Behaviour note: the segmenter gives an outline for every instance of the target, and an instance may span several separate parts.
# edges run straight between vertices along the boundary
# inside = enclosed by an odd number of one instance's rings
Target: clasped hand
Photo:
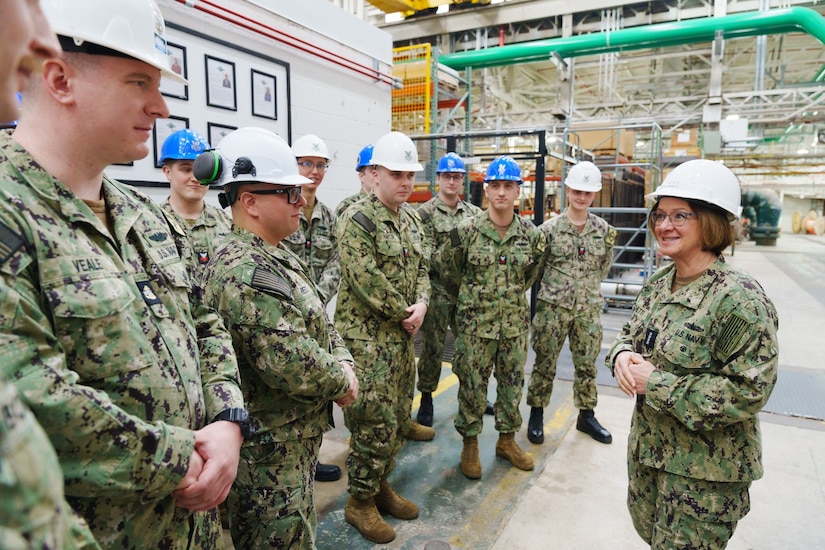
[[[239,425],[226,421],[214,422],[195,432],[195,450],[190,460],[189,469],[172,494],[178,506],[196,512],[210,510],[225,500],[236,477],[240,456],[240,450],[243,439]]]
[[[650,375],[656,368],[653,364],[646,360],[641,354],[628,351],[623,351],[618,354],[614,361],[614,377],[616,378],[619,388],[627,395],[632,397],[645,394],[648,381]]]

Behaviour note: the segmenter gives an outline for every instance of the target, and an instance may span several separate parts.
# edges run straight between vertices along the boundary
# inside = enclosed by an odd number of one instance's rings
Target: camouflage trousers
[[[481,433],[483,426],[483,417],[487,401],[487,390],[491,374],[495,375],[497,383],[497,391],[495,405],[495,429],[501,433],[515,433],[521,428],[522,422],[519,406],[522,397],[524,377],[524,366],[527,354],[528,339],[526,334],[511,338],[495,340],[480,337],[460,331],[456,340],[456,348],[453,370],[459,379],[458,398],[458,413],[454,423],[457,431],[464,437],[476,436]]]
[[[434,392],[437,388],[440,376],[445,339],[448,326],[455,327],[456,300],[449,296],[446,291],[433,285],[429,306],[421,330],[423,343],[417,367],[418,373],[417,389],[421,392]]]
[[[749,488],[752,482],[716,482],[684,477],[646,466],[631,459],[628,463],[629,486],[627,503],[635,529],[642,539],[654,549],[676,548],[717,550],[725,548],[738,523],[750,510]]]
[[[242,447],[238,473],[227,501],[230,530],[234,546],[239,549],[270,548],[314,549],[317,527],[317,518],[314,503],[314,476],[322,435],[300,439]]]
[[[601,347],[602,337],[602,328],[598,310],[588,311],[575,311],[555,306],[547,302],[538,301],[536,313],[532,322],[531,344],[536,354],[535,362],[530,379],[526,401],[529,406],[545,408],[549,405],[560,352],[565,341],[568,337],[574,366],[574,378],[573,393],[575,406],[579,409],[594,409],[597,403],[596,360]]]
[[[376,495],[380,489],[380,481],[388,477],[395,465],[395,457],[404,445],[410,425],[410,413],[414,391],[415,363],[413,342],[411,338],[403,342],[385,342],[345,339],[346,344],[355,361],[359,383],[359,393],[356,401],[343,409],[346,427],[351,431],[350,450],[346,463],[349,479],[349,492],[354,498],[364,499]]]

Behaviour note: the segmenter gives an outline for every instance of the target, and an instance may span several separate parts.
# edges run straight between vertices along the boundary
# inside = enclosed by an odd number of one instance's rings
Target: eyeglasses
[[[252,194],[259,195],[287,194],[287,200],[288,204],[297,204],[301,196],[301,186],[293,186],[284,188],[265,190],[254,190],[246,191]]]
[[[464,180],[465,175],[462,173],[441,173],[438,175],[449,181],[460,181]]]
[[[313,167],[319,171],[325,171],[329,167],[329,163],[314,163],[310,161],[302,161],[297,164],[312,171]]]
[[[666,218],[669,219],[673,227],[682,227],[690,219],[696,216],[696,213],[686,212],[679,212],[672,214],[666,214],[656,211],[650,213],[649,218],[653,223],[654,227],[660,225]]]

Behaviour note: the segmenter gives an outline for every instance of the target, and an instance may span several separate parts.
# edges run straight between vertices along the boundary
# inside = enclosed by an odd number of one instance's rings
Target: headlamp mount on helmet
[[[233,178],[237,178],[238,174],[248,174],[254,177],[258,174],[254,164],[250,158],[246,157],[239,157],[235,162],[232,170],[232,174]]]

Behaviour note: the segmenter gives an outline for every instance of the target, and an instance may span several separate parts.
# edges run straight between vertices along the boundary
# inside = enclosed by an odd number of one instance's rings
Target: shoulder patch
[[[614,246],[616,241],[617,233],[616,229],[611,226],[608,226],[608,230],[605,238],[605,242],[610,246]]]
[[[545,236],[540,231],[539,233],[539,237],[540,237],[537,241],[536,246],[536,250],[541,253],[545,253],[547,246],[547,240]]]
[[[263,268],[256,267],[252,277],[251,286],[262,291],[273,293],[287,299],[292,299],[291,287],[287,281],[279,275]]]
[[[422,222],[428,222],[431,217],[431,213],[428,211],[424,211],[420,209],[417,211]]]
[[[368,218],[362,211],[359,211],[352,216],[352,220],[357,223],[365,230],[370,233],[372,233],[375,231],[376,227],[373,221]]]
[[[717,342],[717,350],[721,357],[727,358],[735,351],[739,348],[743,336],[750,325],[750,322],[735,312],[730,317],[721,329]]]
[[[26,243],[22,236],[14,232],[7,226],[0,221],[0,264],[4,264],[10,257]]]

